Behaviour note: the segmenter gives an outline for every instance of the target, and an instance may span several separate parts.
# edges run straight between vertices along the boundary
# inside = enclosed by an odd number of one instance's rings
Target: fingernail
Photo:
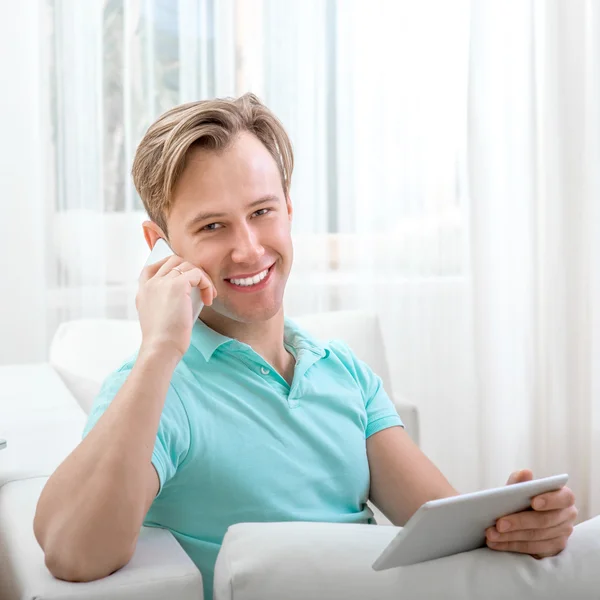
[[[510,528],[510,522],[506,520],[501,520],[497,525],[497,530],[501,532],[505,532],[509,530]]]
[[[497,540],[499,537],[499,533],[493,529],[491,529],[488,534],[488,538],[492,540]]]
[[[541,509],[545,507],[546,505],[546,501],[543,499],[537,499],[534,503],[534,508],[539,509]]]

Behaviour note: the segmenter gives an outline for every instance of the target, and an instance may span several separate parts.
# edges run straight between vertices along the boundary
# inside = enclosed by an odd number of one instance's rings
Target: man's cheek
[[[290,230],[284,226],[278,231],[275,239],[273,240],[275,248],[279,249],[280,253],[291,254],[292,252],[292,242]]]

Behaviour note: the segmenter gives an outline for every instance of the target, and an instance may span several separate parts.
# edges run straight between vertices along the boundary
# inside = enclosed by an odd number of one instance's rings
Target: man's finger
[[[530,542],[523,542],[519,541],[509,542],[500,542],[502,543],[487,541],[488,548],[498,551],[506,551],[534,555],[540,558],[549,556],[553,556],[561,552],[567,545],[568,539],[565,535],[564,537],[555,538],[550,540]]]
[[[216,288],[206,273],[201,268],[193,267],[185,270],[183,275],[193,287],[199,288],[202,301],[205,305],[211,305],[216,295]],[[188,262],[186,266],[192,266]]]
[[[572,490],[566,486],[558,490],[538,495],[532,499],[532,507],[537,511],[545,511],[566,508],[575,505],[575,496]]]
[[[573,525],[571,521],[565,521],[557,526],[541,529],[532,529],[518,530],[505,533],[499,533],[494,526],[486,530],[486,541],[503,543],[517,541],[528,542],[549,540],[560,537],[572,535],[573,529]]]
[[[524,469],[511,473],[506,485],[512,485],[516,483],[519,483],[533,480],[533,472],[529,469]]]
[[[169,256],[149,265],[145,266],[142,270],[138,279],[139,283],[146,283],[150,279],[156,275],[159,270],[170,258]]]
[[[496,523],[496,529],[501,533],[505,533],[509,531],[550,528],[569,520],[573,520],[575,507],[570,507],[565,509],[537,512],[539,511],[526,511],[506,516],[499,519]]]

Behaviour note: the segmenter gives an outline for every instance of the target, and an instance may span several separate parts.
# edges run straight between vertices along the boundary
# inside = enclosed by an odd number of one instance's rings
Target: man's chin
[[[205,306],[202,312],[203,318],[207,317],[209,321],[211,317],[219,319],[226,318],[240,323],[249,324],[263,322],[267,321],[278,315],[282,309],[282,302],[272,302],[268,304],[263,304],[243,306],[231,306],[229,303],[225,304],[220,304],[217,300],[211,307]]]

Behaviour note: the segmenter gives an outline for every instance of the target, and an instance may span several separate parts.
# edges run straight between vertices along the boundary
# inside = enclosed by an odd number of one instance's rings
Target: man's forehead
[[[255,136],[249,134],[245,138],[240,136],[236,141],[240,148],[233,147],[219,151],[196,147],[191,150],[184,169],[173,191],[173,201],[171,215],[177,215],[177,220],[182,220],[186,229],[196,225],[203,216],[207,219],[209,215],[222,217],[231,212],[247,208],[262,202],[285,199],[281,175],[275,159]]]
[[[203,163],[210,162],[215,164],[233,162],[262,168],[266,166],[274,167],[278,170],[277,163],[266,146],[253,134],[249,132],[242,132],[230,141],[227,145],[222,148],[217,149],[206,147],[200,144],[192,146],[187,153],[187,157],[186,164],[194,163]]]

